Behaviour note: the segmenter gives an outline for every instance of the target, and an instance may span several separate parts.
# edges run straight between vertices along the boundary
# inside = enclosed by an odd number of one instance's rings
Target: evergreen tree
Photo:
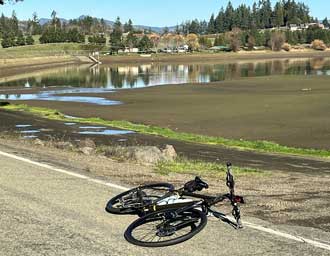
[[[11,32],[6,31],[3,36],[3,38],[1,44],[3,48],[7,48],[15,46],[15,35]]]
[[[283,6],[281,2],[277,2],[274,9],[274,20],[273,24],[278,27],[280,27],[284,25],[284,10]]]
[[[132,32],[133,32],[134,28],[133,27],[133,23],[131,19],[128,19],[130,20],[126,23],[125,23],[124,27],[124,31],[125,33]]]
[[[15,45],[18,46],[24,46],[26,43],[25,38],[22,32],[19,32],[18,36],[17,37]]]
[[[26,38],[25,42],[26,40],[26,45],[33,45],[35,42],[32,36],[32,35],[29,34]]]
[[[111,34],[110,33],[110,37],[111,51],[117,51],[123,47],[122,36],[123,32],[122,31],[122,24],[119,17],[117,17],[117,19],[113,26],[113,30]]]
[[[142,51],[146,52],[150,50],[151,49],[153,45],[151,41],[148,37],[149,36],[144,35],[146,36],[143,36],[143,37],[138,44],[138,48]]]
[[[18,19],[16,15],[16,12],[14,11],[13,10],[12,15],[10,22],[9,28],[14,35],[17,36],[18,36],[19,32]]]
[[[215,24],[216,25],[215,21],[214,14],[212,14],[208,24],[207,33],[210,34],[215,34],[216,32],[216,28]]]
[[[322,21],[322,24],[327,28],[329,28],[330,27],[330,23],[327,17]]]
[[[127,37],[125,43],[126,46],[132,48],[138,47],[137,46],[138,42],[138,38],[131,32],[130,32]]]

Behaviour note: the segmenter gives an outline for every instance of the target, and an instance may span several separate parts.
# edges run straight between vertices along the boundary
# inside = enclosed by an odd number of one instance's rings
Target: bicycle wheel
[[[178,244],[190,239],[202,230],[207,223],[207,218],[204,212],[193,209],[177,214],[175,209],[173,210],[163,210],[149,214],[137,220],[130,225],[125,232],[125,239],[134,245],[146,247],[163,247]]]
[[[152,184],[139,187],[135,188],[120,194],[116,196],[109,201],[106,206],[106,211],[112,214],[120,214],[124,215],[133,214],[140,214],[143,208],[151,204],[156,200],[162,197],[174,189],[174,185],[167,183],[159,183],[157,184]]]

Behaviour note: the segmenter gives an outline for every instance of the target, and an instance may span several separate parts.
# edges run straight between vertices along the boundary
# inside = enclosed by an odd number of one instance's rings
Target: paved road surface
[[[198,235],[186,243],[168,248],[152,249],[141,248],[128,244],[123,237],[123,233],[128,224],[133,221],[135,217],[122,217],[109,215],[103,210],[108,198],[121,191],[86,180],[74,177],[3,156],[0,157],[0,255],[112,255],[222,255],[330,255],[330,251],[249,228],[240,231],[236,231],[215,220],[210,220],[206,228]],[[301,232],[311,237],[325,237],[316,230],[304,231],[299,228],[290,227],[286,230],[294,234]]]

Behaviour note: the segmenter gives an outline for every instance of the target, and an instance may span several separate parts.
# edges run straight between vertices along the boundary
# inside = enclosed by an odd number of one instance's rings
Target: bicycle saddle
[[[190,181],[185,184],[184,186],[184,190],[191,193],[197,191],[202,191],[204,189],[208,189],[208,187],[209,187],[207,183],[203,181],[200,177],[196,177],[195,180]]]

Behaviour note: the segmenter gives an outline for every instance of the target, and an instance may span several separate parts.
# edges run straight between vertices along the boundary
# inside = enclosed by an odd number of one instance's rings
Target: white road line
[[[41,163],[28,159],[11,154],[4,152],[0,151],[0,155],[11,158],[17,160],[34,165],[44,168],[61,173],[92,182],[96,183],[113,188],[125,191],[129,189],[129,188],[115,184],[108,182],[103,181],[98,179],[94,179],[84,175],[62,169],[51,166],[47,164]]]
[[[34,165],[71,176],[82,179],[109,187],[125,191],[129,189],[129,188],[112,183],[103,181],[98,179],[94,179],[84,175],[58,168],[52,166],[47,164],[37,162],[26,158],[20,157],[15,155],[0,151],[0,155],[17,160]],[[262,226],[247,222],[243,222],[244,226],[260,231],[281,237],[298,242],[308,244],[318,248],[324,249],[330,251],[330,244],[323,243],[309,239],[304,238],[299,236],[295,236],[290,234],[268,228]]]

